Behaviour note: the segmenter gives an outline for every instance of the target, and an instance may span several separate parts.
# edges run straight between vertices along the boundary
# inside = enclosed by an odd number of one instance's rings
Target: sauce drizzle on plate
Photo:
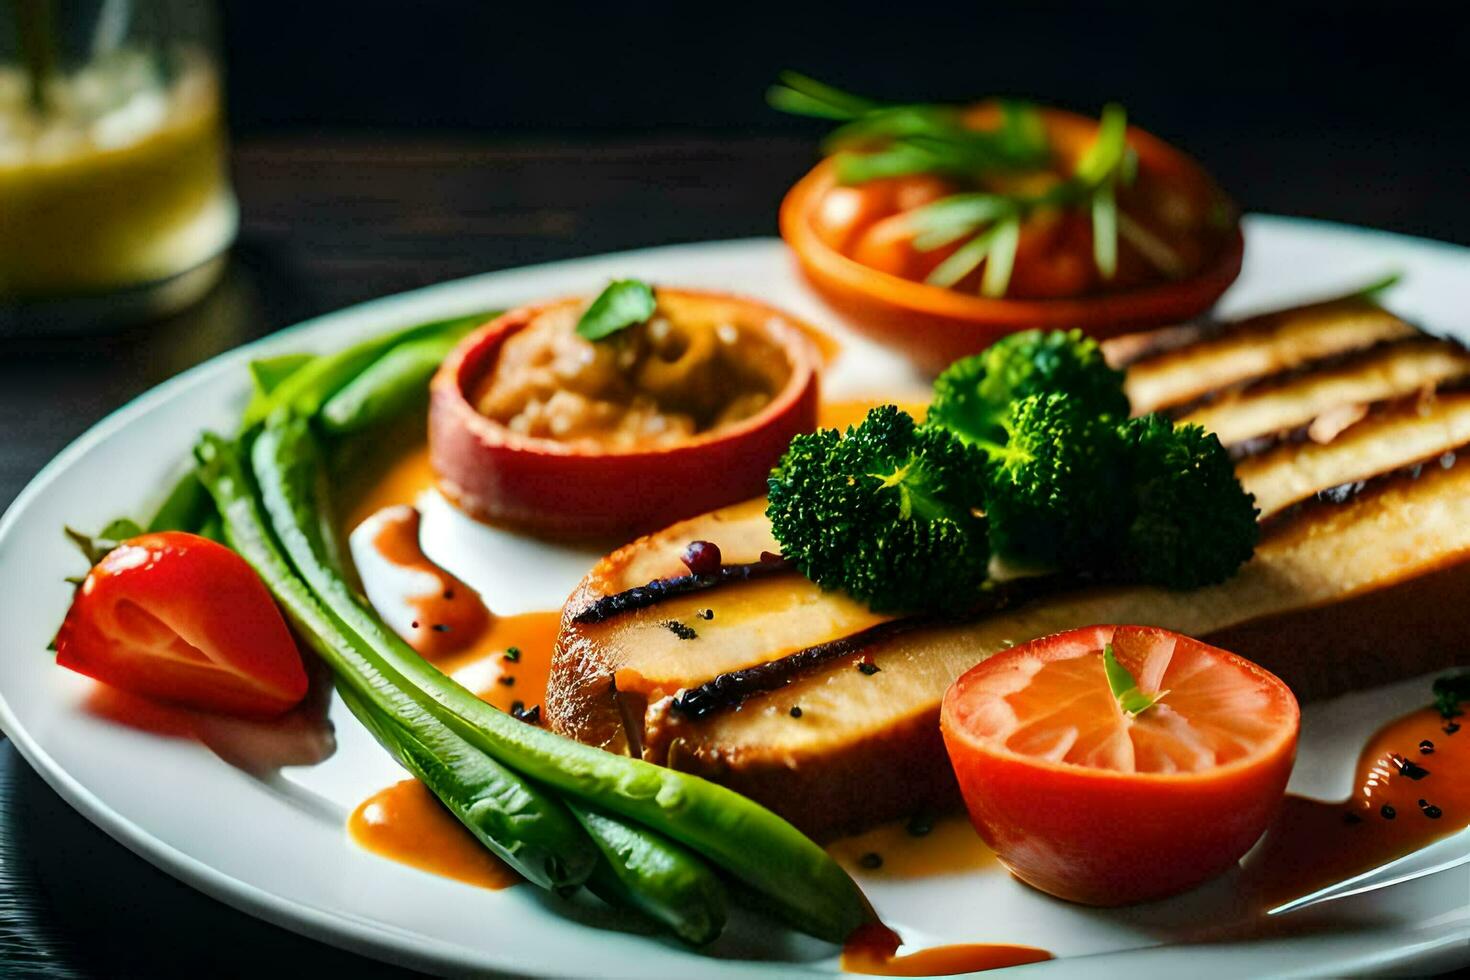
[[[1246,860],[1244,884],[1274,906],[1377,867],[1470,826],[1470,778],[1466,778],[1470,754],[1470,734],[1429,706],[1395,720],[1378,731],[1364,747],[1357,764],[1354,795],[1344,802],[1324,802],[1291,795],[1260,845]]]
[[[903,942],[897,932],[877,922],[859,927],[845,943],[841,957],[841,967],[845,972],[870,975],[915,977],[956,975],[1049,960],[1053,958],[1050,952],[1036,947],[1000,944],[960,944],[936,946],[901,956],[896,954]]]
[[[406,779],[375,794],[357,807],[349,818],[348,831],[353,840],[370,852],[434,874],[490,889],[501,889],[517,883],[520,877],[491,853],[445,809],[426,787],[416,779]]]

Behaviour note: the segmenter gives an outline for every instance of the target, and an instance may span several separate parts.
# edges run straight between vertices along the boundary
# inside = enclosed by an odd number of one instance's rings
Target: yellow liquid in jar
[[[203,56],[187,56],[171,82],[139,86],[101,114],[68,104],[66,84],[81,88],[83,79],[63,81],[57,108],[40,118],[31,109],[20,69],[0,64],[0,301],[96,293],[163,280],[190,269],[220,252],[234,236],[238,213],[227,183],[219,85],[212,67]]]

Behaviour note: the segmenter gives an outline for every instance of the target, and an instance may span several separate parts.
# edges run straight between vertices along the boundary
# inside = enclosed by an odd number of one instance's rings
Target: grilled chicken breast
[[[827,837],[958,802],[938,731],[938,703],[951,680],[990,653],[1041,635],[1095,623],[1144,623],[1195,635],[1259,661],[1309,699],[1467,660],[1465,639],[1470,623],[1470,460],[1456,454],[1470,442],[1470,356],[1456,344],[1425,336],[1369,301],[1354,299],[1284,311],[1193,334],[1141,336],[1109,343],[1109,356],[1130,362],[1127,388],[1137,411],[1160,411],[1216,429],[1238,458],[1237,473],[1262,510],[1263,538],[1255,557],[1231,581],[1189,592],[1114,587],[1065,592],[1016,591],[996,611],[961,622],[880,616],[840,594],[824,592],[787,567],[760,557],[777,550],[759,500],[701,516],[635,542],[598,563],[566,604],[546,705],[551,727],[580,740],[709,776],[766,804],[812,835]],[[689,578],[679,556],[692,539],[718,543],[727,565],[748,569],[717,584]],[[673,589],[628,593],[656,579],[679,582]]]

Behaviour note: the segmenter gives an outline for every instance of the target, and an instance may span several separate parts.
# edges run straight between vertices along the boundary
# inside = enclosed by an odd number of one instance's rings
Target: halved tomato
[[[134,536],[105,555],[81,584],[56,639],[58,664],[123,690],[151,699],[244,716],[276,716],[300,702],[307,691],[307,678],[298,649],[270,593],[253,569],[235,552],[207,538],[179,531]]]
[[[1282,681],[1246,659],[1167,630],[1130,626],[1094,626],[1042,638],[995,655],[961,676],[946,693],[940,717],[944,739],[975,828],[1017,878],[1058,897],[1093,905],[1116,905],[1165,897],[1193,887],[1231,867],[1263,833],[1281,803],[1294,756],[1299,724],[1297,701]],[[1137,685],[1129,695],[1116,694],[1119,664]],[[1116,659],[1111,686],[1104,650]]]

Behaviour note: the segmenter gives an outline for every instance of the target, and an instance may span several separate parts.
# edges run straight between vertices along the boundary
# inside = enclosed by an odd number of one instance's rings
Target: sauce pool
[[[1002,968],[1053,959],[1051,952],[1036,947],[1000,944],[960,944],[936,946],[901,956],[896,954],[903,942],[898,934],[880,923],[870,923],[856,929],[844,945],[840,963],[844,972],[871,975],[912,977],[947,976]]]
[[[406,641],[475,695],[530,724],[539,724],[560,612],[542,612],[494,617],[475,591],[427,558],[419,544],[420,516],[417,510],[400,502],[392,502],[365,517],[350,536],[351,551],[372,605]],[[359,805],[348,820],[350,838],[372,853],[425,871],[488,888],[504,888],[520,878],[493,855],[416,779],[407,779],[381,791]],[[411,487],[401,484],[396,492],[411,493]]]
[[[1282,810],[1256,850],[1248,858],[1242,883],[1272,907],[1377,867],[1470,826],[1470,733],[1429,706],[1385,725],[1368,741],[1357,762],[1354,794],[1346,801],[1329,803],[1288,795]]]
[[[406,779],[377,793],[359,805],[349,818],[348,829],[350,837],[366,850],[427,872],[490,889],[504,888],[519,882],[519,876],[491,853],[416,779]]]

